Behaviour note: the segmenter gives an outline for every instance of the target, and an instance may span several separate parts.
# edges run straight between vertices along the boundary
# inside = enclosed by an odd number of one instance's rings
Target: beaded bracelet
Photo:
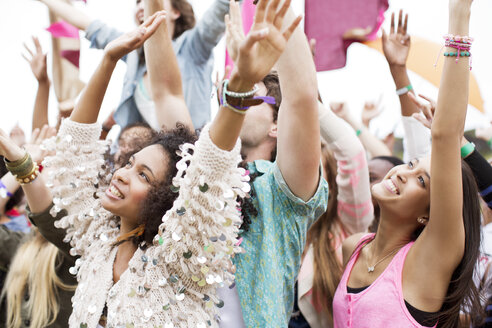
[[[9,197],[9,198],[13,196],[13,194],[7,190],[7,188],[4,183],[0,180],[0,198],[5,198]]]
[[[467,36],[463,36],[447,34],[442,37],[445,39],[445,44],[441,49],[434,65],[436,68],[439,58],[439,56],[442,52],[445,47],[453,48],[457,50],[456,52],[444,52],[444,57],[456,57],[456,64],[461,57],[469,57],[469,67],[472,71],[472,55],[470,51],[474,39]]]
[[[449,57],[454,57],[458,56],[458,52],[444,52],[444,56]],[[467,51],[461,51],[459,55],[462,57],[470,57],[471,55],[471,53]]]

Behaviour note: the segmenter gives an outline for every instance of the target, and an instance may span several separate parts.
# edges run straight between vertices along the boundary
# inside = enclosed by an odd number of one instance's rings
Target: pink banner
[[[45,29],[48,31],[52,34],[53,37],[58,38],[62,37],[79,39],[79,31],[77,28],[70,24],[62,20],[58,22],[54,23],[47,28]]]
[[[372,32],[368,35],[368,39],[375,39],[378,31],[384,20],[384,13],[387,9],[389,5],[387,0],[345,0],[341,1],[337,0],[305,0],[305,31],[310,39],[316,39],[316,65],[318,71],[332,70],[344,67],[346,64],[346,54],[347,48],[356,40],[343,40],[342,36],[346,31],[356,28],[364,29],[368,28],[372,28]]]
[[[78,50],[62,50],[60,54],[62,58],[64,58],[68,60],[71,63],[78,68],[79,68],[80,51]]]

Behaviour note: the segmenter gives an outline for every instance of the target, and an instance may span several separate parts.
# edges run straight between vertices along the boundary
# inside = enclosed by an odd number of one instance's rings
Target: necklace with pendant
[[[385,256],[374,264],[375,265],[370,266],[366,259],[366,264],[368,272],[369,273],[373,273],[375,269],[375,267],[390,256],[392,255],[401,249],[403,247],[400,247],[392,251]]]

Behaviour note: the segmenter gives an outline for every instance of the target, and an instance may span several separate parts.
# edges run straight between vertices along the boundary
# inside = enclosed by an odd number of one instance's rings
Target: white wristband
[[[413,90],[413,88],[411,84],[409,85],[404,87],[400,89],[398,89],[396,90],[396,94],[399,96],[407,94],[409,91]]]

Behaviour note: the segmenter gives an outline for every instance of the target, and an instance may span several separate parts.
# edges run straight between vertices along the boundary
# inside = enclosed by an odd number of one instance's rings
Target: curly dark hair
[[[159,132],[146,144],[143,148],[153,145],[160,145],[166,153],[168,160],[167,171],[164,180],[153,185],[141,207],[140,213],[141,223],[144,227],[144,231],[142,235],[138,236],[133,236],[130,238],[134,243],[151,245],[154,237],[158,232],[158,228],[161,223],[162,216],[172,207],[174,202],[178,195],[171,190],[172,180],[177,173],[176,163],[182,158],[176,154],[181,145],[185,143],[194,143],[197,139],[196,134],[181,124],[177,124],[176,128]],[[125,157],[127,160],[139,150],[133,152],[127,153]]]
[[[20,204],[22,202],[24,195],[22,188],[18,188],[18,189],[8,201],[5,206],[5,212],[9,211]],[[4,157],[0,156],[0,178],[2,177],[9,172],[6,166],[4,161]]]

